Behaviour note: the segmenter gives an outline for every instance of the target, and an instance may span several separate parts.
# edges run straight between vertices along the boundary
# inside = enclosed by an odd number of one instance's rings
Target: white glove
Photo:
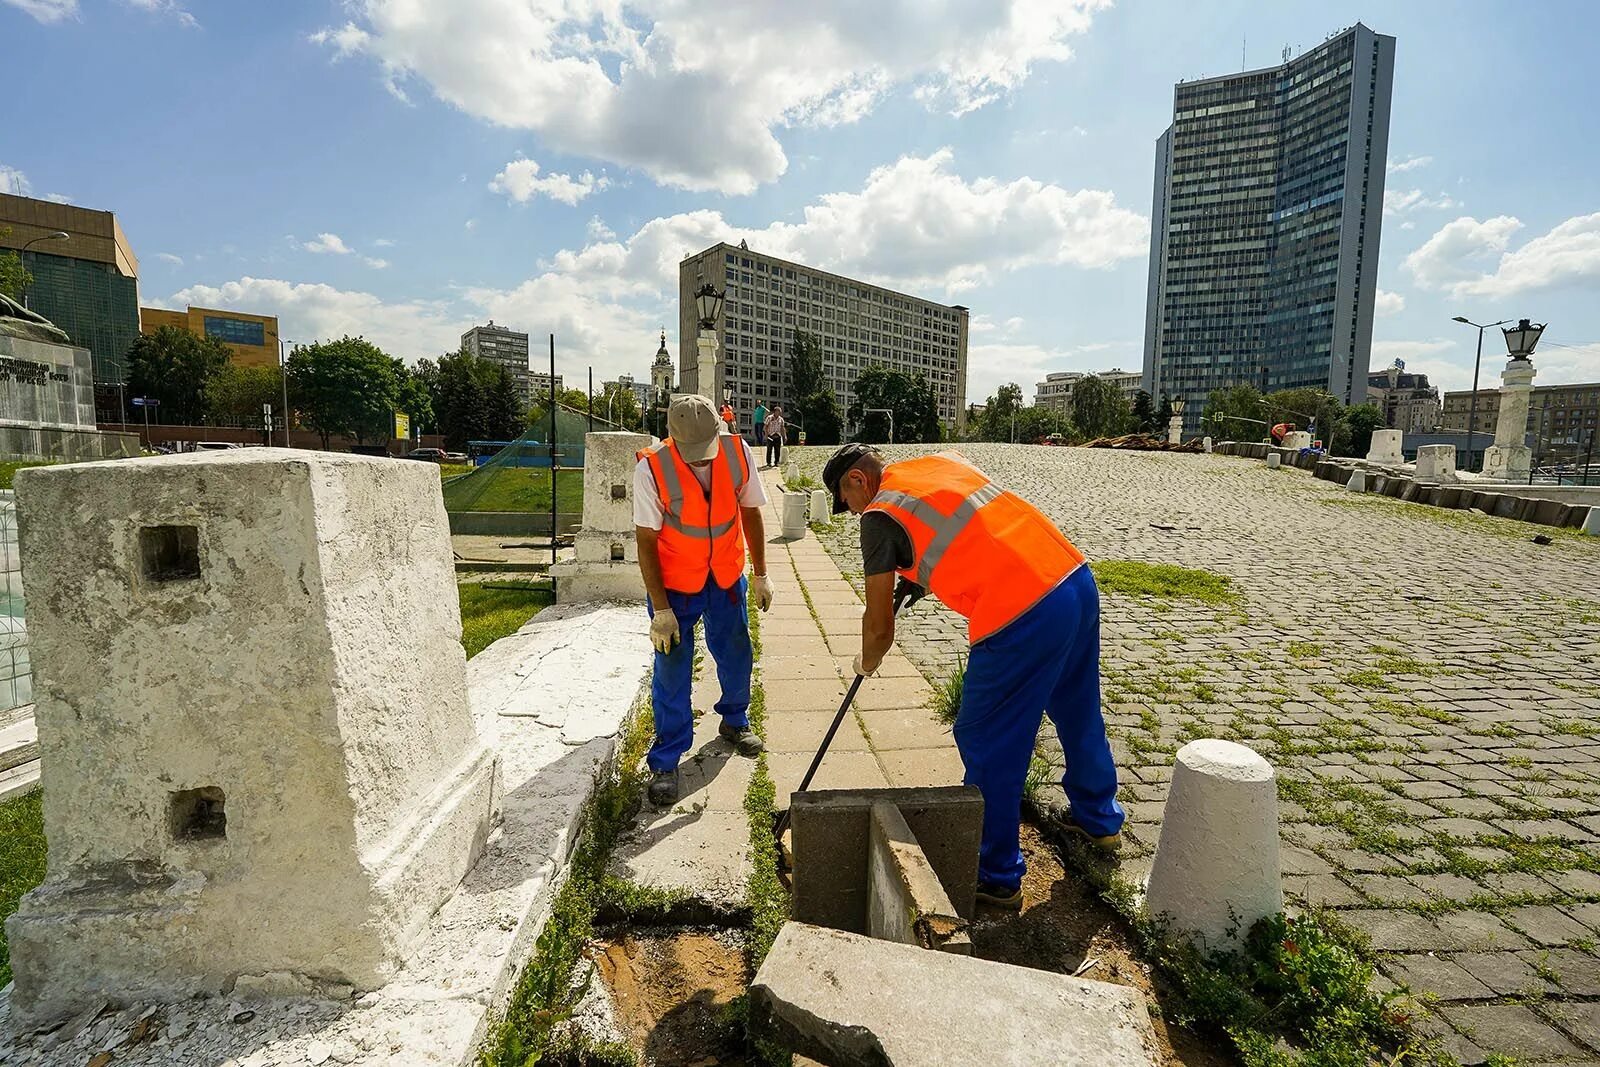
[[[853,668],[855,675],[863,677],[869,677],[875,674],[875,670],[871,672],[863,670],[863,663],[861,654],[857,653],[853,662]]]
[[[669,654],[680,637],[679,623],[673,611],[668,607],[656,611],[651,622],[650,632],[652,644],[657,651],[663,654]]]
[[[765,575],[757,575],[752,578],[750,585],[750,590],[759,609],[764,612],[770,609],[774,599],[774,595],[769,578]]]

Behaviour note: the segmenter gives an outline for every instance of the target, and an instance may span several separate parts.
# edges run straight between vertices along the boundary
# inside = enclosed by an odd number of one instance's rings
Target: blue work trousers
[[[1099,680],[1099,597],[1089,566],[1082,565],[1036,605],[996,633],[972,646],[965,676],[961,709],[952,730],[966,770],[964,782],[979,787],[985,801],[979,863],[979,880],[1009,890],[1019,888],[1026,868],[1019,846],[1020,803],[1043,712],[1051,718],[1065,754],[1063,784],[1075,823],[1094,836],[1118,833],[1126,815],[1116,799],[1117,777],[1101,711]]]
[[[736,728],[747,727],[753,657],[747,619],[747,580],[742,574],[732,589],[721,589],[710,576],[704,588],[694,595],[667,590],[668,603],[680,625],[680,640],[669,654],[655,653],[652,688],[655,741],[646,758],[651,771],[673,770],[693,743],[694,718],[691,703],[695,624],[703,618],[707,648],[716,667],[721,696],[714,708],[727,724]],[[647,609],[653,619],[654,606],[647,603]]]

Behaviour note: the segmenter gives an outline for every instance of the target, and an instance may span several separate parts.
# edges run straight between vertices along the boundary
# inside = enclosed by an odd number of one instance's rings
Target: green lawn
[[[0,463],[0,490],[8,490],[13,488],[13,480],[17,471],[24,468],[42,466],[53,465],[52,461],[39,461],[13,461]]]
[[[550,509],[551,477],[549,469],[517,467],[488,467],[460,480],[447,483],[443,490],[447,510],[483,512],[546,512]],[[582,510],[583,469],[557,471],[557,510],[575,512]]]
[[[0,987],[11,981],[12,976],[3,920],[15,911],[20,897],[43,880],[45,869],[45,842],[40,791],[36,790],[28,794],[0,803]]]
[[[40,882],[45,874],[46,845],[43,828],[40,790],[0,803],[0,988],[12,979],[3,925],[4,919],[14,912],[21,896]],[[496,640],[515,632],[553,599],[551,588],[510,582],[468,583],[458,584],[463,630],[463,645],[469,659]]]

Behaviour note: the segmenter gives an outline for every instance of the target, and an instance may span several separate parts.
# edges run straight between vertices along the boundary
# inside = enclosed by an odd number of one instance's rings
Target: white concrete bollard
[[[1278,811],[1275,774],[1270,764],[1252,749],[1230,741],[1206,739],[1187,743],[1177,754],[1156,855],[1147,884],[1146,905],[1150,916],[1168,921],[1173,932],[1193,937],[1207,949],[1238,949],[1256,920],[1279,913],[1283,907],[1279,862]]]
[[[1448,483],[1456,481],[1456,465],[1457,453],[1454,445],[1445,444],[1441,445],[1425,445],[1418,448],[1415,470],[1415,479],[1420,482],[1435,483]]]
[[[1266,465],[1268,469],[1277,469],[1281,466],[1282,458],[1280,454],[1276,452],[1270,452],[1266,458]]]
[[[1203,438],[1202,443],[1203,451],[1208,454],[1213,452],[1213,440],[1209,435]]]
[[[1582,528],[1582,533],[1593,536],[1600,536],[1600,505],[1590,507]]]
[[[1346,490],[1353,492],[1365,492],[1367,489],[1367,476],[1365,471],[1359,469],[1352,472],[1350,479],[1345,486]]]
[[[782,500],[781,525],[781,534],[786,539],[800,539],[805,535],[807,527],[807,497],[805,493],[797,492],[784,492]]]
[[[828,523],[831,518],[831,500],[829,494],[824,490],[818,489],[812,491],[810,495],[810,523]]]
[[[1373,431],[1367,462],[1385,464],[1398,464],[1403,462],[1402,446],[1403,434],[1400,429],[1381,429]]]

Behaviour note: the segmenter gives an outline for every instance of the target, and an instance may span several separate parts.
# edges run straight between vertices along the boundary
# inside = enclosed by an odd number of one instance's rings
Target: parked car
[[[232,442],[221,442],[201,441],[195,443],[194,447],[196,451],[237,449],[243,447],[241,444]]]
[[[464,452],[447,452],[445,454],[445,462],[452,464],[467,464],[471,461],[468,454]]]
[[[441,463],[450,462],[449,454],[442,449],[429,447],[419,447],[406,453],[406,458]]]

